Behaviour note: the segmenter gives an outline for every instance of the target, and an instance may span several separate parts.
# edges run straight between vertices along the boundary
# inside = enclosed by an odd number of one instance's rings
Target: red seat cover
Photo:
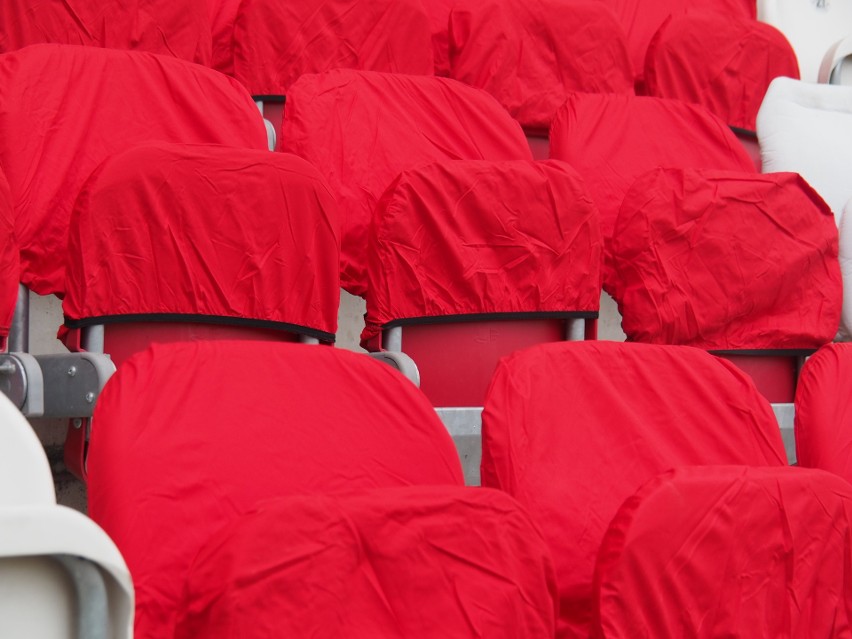
[[[328,181],[338,203],[342,220],[341,283],[351,293],[364,295],[366,286],[368,228],[378,199],[401,171],[434,161],[455,159],[530,160],[531,154],[520,126],[486,93],[448,79],[346,70],[304,76],[295,83],[288,95],[282,137],[282,148],[303,157],[316,166]]]
[[[782,466],[787,464],[779,428],[769,404],[759,395],[750,380],[730,364],[697,349],[611,342],[586,341],[546,344],[515,353],[500,362],[489,390],[483,415],[482,485],[504,490],[519,500],[542,530],[554,556],[560,593],[560,637],[587,637],[591,620],[593,568],[599,547],[608,524],[623,501],[648,480],[674,466],[734,464]]]
[[[432,46],[436,73],[443,76],[448,76],[450,71],[449,50],[449,36],[448,25],[451,12],[457,0],[421,0],[430,19],[432,35]]]
[[[426,399],[408,380],[386,365],[364,356],[328,347],[256,342],[211,342],[164,346],[156,345],[128,360],[108,383],[96,405],[89,454],[89,512],[117,544],[129,566],[136,590],[136,637],[171,636],[188,568],[208,537],[261,502],[275,497],[409,485],[463,485],[463,475],[453,442]]]
[[[304,0],[285,4],[277,0],[244,0],[240,6],[234,29],[234,76],[254,95],[284,95],[301,75],[343,68],[399,73],[432,75],[434,70],[429,19],[419,0],[372,0],[366,3],[355,0]]]
[[[645,82],[648,95],[678,99],[704,106],[729,125],[754,132],[756,115],[771,80],[779,75],[799,79],[798,63],[794,51],[782,33],[772,26],[753,19],[740,19],[719,13],[698,13],[670,17],[660,28],[651,42],[645,62]]]
[[[211,40],[209,19],[205,3],[194,0],[113,0],[109,2],[70,2],[66,0],[1,0],[0,5],[0,52],[9,52],[34,44],[51,43],[135,50],[178,57],[196,63],[207,65],[211,62]]]
[[[362,335],[362,344],[376,336],[387,323],[398,320],[465,315],[512,314],[599,310],[600,298],[600,275],[602,248],[597,210],[572,167],[559,162],[515,162],[451,161],[430,164],[401,173],[380,200],[373,220],[369,258],[366,326]]]
[[[837,231],[832,213],[816,192],[797,174],[789,173],[743,175],[729,172],[657,169],[639,177],[625,197],[615,229],[612,250],[617,286],[614,294],[623,318],[621,326],[630,340],[653,343],[689,345],[707,349],[814,349],[831,340],[838,330],[842,297]]]
[[[11,325],[17,300],[20,277],[20,262],[18,246],[15,235],[15,221],[10,188],[4,174],[0,170],[0,348],[5,348],[6,341]]]
[[[0,160],[12,190],[17,221],[16,229],[22,252],[23,282],[41,295],[64,292],[64,262],[72,207],[81,187],[94,169],[108,156],[146,141],[212,143],[259,149],[268,148],[263,121],[247,93],[234,81],[211,70],[176,59],[144,53],[55,45],[37,45],[0,56]]]
[[[461,0],[455,3],[450,19],[450,44],[451,76],[467,84],[489,91],[527,131],[546,132],[555,113],[572,92],[604,93],[633,93],[634,79],[623,31],[610,11],[599,2],[592,0],[566,2],[562,0]]]
[[[158,316],[162,320],[192,321],[199,318],[267,327],[289,328],[333,342],[339,305],[338,224],[335,201],[318,172],[305,161],[292,155],[210,145],[151,143],[109,157],[90,177],[78,198],[71,225],[64,311],[67,327],[132,320],[133,316]]]
[[[483,489],[418,487],[385,489],[344,496],[293,497],[269,502],[210,538],[198,554],[189,573],[175,639],[209,639],[279,637],[323,639],[392,639],[442,639],[446,638],[537,639],[553,636],[557,609],[556,586],[550,554],[540,534],[523,511],[508,495]]]
[[[801,639],[816,637],[837,638],[848,636],[852,622],[852,562],[849,551],[852,540],[852,485],[825,472],[791,468],[751,468],[742,467],[678,468],[651,481],[625,502],[611,523],[597,559],[595,603],[597,622],[592,636],[596,639],[624,639],[637,637],[636,629],[641,627],[643,636],[706,639],[721,637],[763,638],[782,637]]]
[[[212,58],[211,67],[226,74],[233,75],[234,70],[234,32],[235,24],[242,0],[206,0],[207,8],[210,21],[212,40]]]
[[[801,466],[826,470],[841,476],[848,481],[852,481],[852,405],[848,399],[852,394],[852,343],[834,343],[825,346],[807,360],[801,372],[795,402],[795,430],[797,463]]]
[[[755,173],[754,165],[738,140],[724,123],[702,108],[672,100],[624,95],[575,94],[559,109],[551,127],[551,157],[570,163],[584,179],[590,194],[600,210],[602,231],[606,244],[611,240],[618,210],[627,191],[639,175],[657,167],[697,168],[731,170]],[[611,288],[610,273],[604,272],[604,287]]]

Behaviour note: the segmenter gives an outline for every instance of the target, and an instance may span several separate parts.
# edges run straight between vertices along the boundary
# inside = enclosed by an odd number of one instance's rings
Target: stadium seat
[[[843,85],[847,86],[852,85],[852,35],[843,38],[830,47],[826,52],[821,63],[818,75],[818,82],[825,83]]]
[[[797,459],[800,466],[825,470],[840,476],[848,481],[852,480],[852,405],[850,401],[850,386],[852,382],[852,343],[835,343],[824,346],[806,362],[802,370],[796,397],[795,431]]]
[[[782,467],[786,461],[778,426],[768,403],[760,396],[750,379],[730,364],[696,348],[596,341],[544,344],[514,354],[501,360],[488,391],[483,416],[482,486],[504,490],[520,501],[540,528],[553,553],[560,592],[559,637],[588,637],[591,621],[594,564],[606,528],[624,500],[650,479],[675,466],[735,464]]]
[[[720,120],[701,107],[673,100],[610,94],[574,94],[558,111],[550,130],[551,157],[569,163],[583,178],[590,195],[600,210],[602,233],[607,251],[612,238],[616,218],[624,196],[636,178],[647,171],[660,167],[715,169],[754,172],[754,164],[729,128]],[[604,288],[611,293],[614,285],[608,264],[604,270]]]
[[[626,639],[636,637],[637,627],[647,636],[705,639],[720,637],[821,637],[839,639],[847,635],[852,621],[849,593],[852,589],[852,559],[848,548],[852,537],[852,486],[826,473],[792,468],[753,468],[735,466],[714,468],[683,468],[670,471],[649,482],[625,502],[611,523],[600,552],[596,569],[595,627],[591,636],[597,639]]]
[[[822,85],[780,77],[771,83],[758,114],[757,133],[760,142],[764,173],[788,171],[799,173],[814,187],[838,218],[852,195],[852,182],[848,178],[847,166],[852,159],[852,147],[848,142],[852,129],[852,87]]]
[[[0,56],[0,160],[10,185],[15,208],[17,238],[21,248],[23,283],[40,295],[63,294],[65,257],[71,211],[79,191],[94,169],[108,156],[146,141],[162,141],[223,144],[236,147],[267,149],[264,125],[249,95],[236,82],[206,68],[169,57],[96,48],[55,45],[36,45]]]
[[[450,16],[450,47],[451,77],[492,94],[523,127],[529,137],[546,137],[554,115],[570,94],[576,92],[601,93],[633,93],[633,73],[623,31],[608,8],[594,0],[567,2],[563,0],[458,0]],[[546,159],[547,155],[538,153],[535,159]],[[545,154],[548,147],[540,144]]]
[[[521,128],[490,95],[455,81],[441,78],[337,69],[328,73],[302,76],[293,86],[288,95],[282,135],[282,149],[303,157],[316,166],[327,180],[337,200],[342,220],[341,285],[351,293],[364,296],[366,290],[367,247],[369,226],[377,200],[401,171],[429,162],[455,159],[528,160],[532,157]]]
[[[623,318],[622,327],[629,341],[693,346],[732,357],[751,374],[750,367],[761,367],[754,378],[760,391],[773,403],[793,403],[799,360],[832,339],[837,331],[842,301],[842,284],[838,258],[837,231],[831,211],[815,191],[796,173],[743,174],[720,171],[656,169],[638,178],[625,197],[617,219],[612,244],[613,267],[617,284],[614,295]]]
[[[5,397],[0,396],[0,555],[0,636],[56,639],[101,638],[131,639],[134,593],[129,572],[117,548],[97,525],[80,513],[56,504],[53,481],[47,458],[35,433],[25,419]]]
[[[188,571],[186,593],[180,605],[175,639],[229,639],[237,635],[245,639],[259,639],[272,636],[323,639],[448,639],[552,639],[557,613],[556,585],[550,555],[541,535],[518,504],[501,492],[475,489],[429,487],[384,489],[342,496],[300,496],[268,502],[211,537],[202,548]]]
[[[26,0],[4,0],[0,6],[0,53],[7,53],[30,45],[46,43],[90,46],[141,51],[170,56],[205,65],[211,63],[211,44],[210,25],[205,4],[191,0],[146,0],[72,3],[65,0],[41,0],[37,3]]]
[[[809,82],[817,82],[821,63],[827,50],[838,40],[852,34],[852,4],[846,0],[829,1],[825,0],[813,0],[809,2],[798,0],[757,0],[757,19],[774,26],[786,36],[796,53],[802,80]]]
[[[124,363],[105,387],[95,409],[89,459],[89,513],[112,537],[124,555],[136,583],[136,637],[172,636],[187,573],[195,556],[211,535],[265,500],[292,495],[306,495],[411,485],[463,485],[461,467],[451,439],[430,405],[416,387],[390,367],[358,354],[322,346],[247,342],[204,342],[154,346]]]

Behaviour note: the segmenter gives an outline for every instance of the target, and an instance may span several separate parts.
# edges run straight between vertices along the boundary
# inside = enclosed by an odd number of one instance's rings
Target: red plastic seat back
[[[367,247],[370,222],[378,199],[402,171],[435,161],[463,159],[474,160],[530,160],[531,154],[521,128],[490,95],[454,81],[441,78],[339,70],[322,74],[302,76],[293,86],[287,97],[281,148],[305,158],[320,170],[337,198],[342,221],[341,282],[343,287],[354,294],[362,295],[366,292]]]
[[[852,480],[852,408],[849,401],[852,378],[852,343],[835,343],[824,346],[805,363],[801,373],[796,398],[795,430],[797,462],[800,466],[822,469],[837,474],[848,481]]]
[[[787,464],[779,428],[769,404],[759,395],[749,379],[731,365],[698,349],[600,341],[585,341],[542,345],[505,357],[498,366],[486,399],[483,417],[482,486],[502,489],[519,500],[542,530],[554,556],[560,592],[560,634],[587,637],[591,621],[592,581],[595,559],[606,528],[623,501],[648,480],[674,466],[736,464],[781,466]]]
[[[287,94],[290,87],[301,75],[343,68],[410,74],[432,75],[434,70],[429,20],[419,0],[372,0],[368,3],[351,0],[302,0],[292,3],[282,3],[276,0],[243,0],[235,21],[233,40],[234,76],[255,96]]]
[[[218,324],[295,332],[329,342],[334,341],[339,303],[338,219],[335,201],[317,170],[293,155],[209,145],[155,144],[142,145],[110,157],[94,172],[78,198],[71,223],[64,309],[66,327],[74,329],[95,324],[154,321],[214,322]]]
[[[591,637],[598,639],[625,639],[635,637],[637,628],[654,637],[691,637],[702,639],[717,637],[845,637],[852,623],[852,561],[849,550],[852,542],[852,485],[824,472],[790,468],[753,468],[741,467],[681,468],[655,478],[626,501],[612,521],[600,551],[596,568],[595,627]]]
[[[831,340],[838,330],[842,297],[837,231],[832,213],[812,188],[797,174],[744,175],[730,172],[657,169],[640,177],[629,191],[620,210],[611,247],[616,284],[614,296],[623,317],[622,326],[629,340],[648,343],[688,345],[706,349],[814,349]]]
[[[515,501],[495,490],[448,488],[385,489],[344,496],[293,497],[267,503],[210,538],[198,554],[189,573],[175,638],[180,639],[224,639],[238,633],[246,639],[268,637],[270,632],[281,637],[435,639],[448,637],[522,639],[553,637],[557,603],[552,561],[539,532]]]
[[[69,2],[65,0],[45,0],[35,3],[24,0],[3,0],[0,4],[0,52],[5,53],[36,44],[48,43],[100,47],[141,51],[177,57],[198,64],[209,65],[211,61],[211,41],[209,17],[205,3],[194,0],[117,0],[110,2]]]
[[[39,294],[64,292],[64,265],[72,207],[85,181],[102,161],[118,152],[148,141],[221,144],[236,147],[267,149],[266,133],[257,109],[244,89],[234,81],[211,70],[176,59],[144,53],[55,45],[38,45],[0,56],[0,159],[12,191],[17,221],[16,229],[22,252],[23,282]]]
[[[572,92],[604,93],[633,93],[633,74],[623,31],[610,11],[602,4],[593,0],[566,2],[562,0],[461,0],[455,4],[450,17],[450,47],[451,77],[491,93],[527,131],[546,132],[555,113]]]
[[[0,170],[0,349],[5,349],[8,336],[17,300],[19,284],[21,275],[19,251],[15,233],[15,220],[11,192],[4,174]]]
[[[211,535],[264,500],[281,496],[412,485],[463,485],[461,466],[453,442],[428,402],[410,382],[388,366],[362,355],[326,347],[242,341],[157,345],[127,361],[108,383],[96,406],[89,453],[89,513],[111,536],[127,561],[136,587],[136,636],[171,636],[186,574],[195,555]]]
[[[782,33],[770,25],[751,19],[738,19],[729,15],[704,12],[670,17],[660,28],[651,42],[645,62],[645,78],[647,95],[677,99],[704,106],[730,126],[755,131],[757,112],[771,80],[780,75],[799,79],[798,63],[794,51]]]

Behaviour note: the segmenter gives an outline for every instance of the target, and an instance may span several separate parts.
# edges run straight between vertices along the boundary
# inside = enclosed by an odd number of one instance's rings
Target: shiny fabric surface
[[[541,345],[514,354],[501,360],[488,391],[483,416],[482,486],[502,489],[520,501],[540,528],[553,553],[560,592],[559,638],[589,637],[593,596],[592,581],[595,561],[605,531],[624,500],[648,480],[675,466],[739,464],[758,466],[783,466],[787,463],[778,425],[769,404],[760,395],[749,378],[729,363],[695,348],[587,341]]]
[[[38,294],[63,293],[65,260],[72,207],[86,179],[103,160],[117,152],[147,141],[225,144],[236,147],[267,149],[267,139],[262,119],[250,96],[233,80],[206,68],[168,57],[143,53],[58,45],[37,45],[0,56],[0,160],[11,187],[15,207],[16,229],[21,247],[23,282]]]
[[[749,638],[787,637],[792,639],[843,638],[852,634],[852,485],[825,472],[795,468],[756,468],[732,467],[675,469],[651,481],[626,501],[612,521],[603,543],[596,568],[596,624],[593,639],[625,639],[638,637]]]
[[[401,171],[434,161],[462,159],[475,160],[531,160],[531,153],[520,126],[486,93],[445,78],[400,75],[348,70],[339,70],[321,74],[301,76],[288,95],[283,126],[282,148],[310,161],[327,180],[338,202],[342,221],[341,285],[352,294],[365,295],[366,287],[368,231],[377,201]]]
[[[4,174],[0,170],[0,347],[4,347],[11,325],[17,300],[19,283],[21,275],[19,249],[15,233],[15,220],[11,194],[9,186]]]
[[[420,487],[377,490],[342,496],[293,497],[269,502],[212,537],[199,552],[189,573],[175,639],[209,639],[279,637],[322,639],[412,639],[502,639],[552,639],[557,611],[555,578],[549,552],[541,536],[522,509],[507,495],[485,489]]]
[[[616,285],[614,295],[623,318],[622,327],[630,341],[687,345],[708,349],[812,349],[829,342],[837,333],[842,302],[842,285],[838,256],[838,234],[831,211],[815,191],[796,173],[742,175],[732,172],[655,169],[638,178],[623,200],[611,245]]]
[[[128,360],[110,380],[97,402],[89,451],[89,513],[115,541],[130,568],[136,592],[135,637],[171,637],[190,564],[210,536],[263,501],[279,497],[411,485],[464,485],[461,467],[453,442],[427,400],[412,383],[387,365],[366,356],[324,346],[252,342],[201,342],[168,346],[156,345]]]
[[[292,324],[332,334],[336,332],[339,297],[339,256],[338,222],[335,202],[319,173],[304,160],[291,155],[212,145],[184,145],[158,143],[139,146],[113,156],[100,165],[86,183],[78,199],[71,222],[64,313],[68,320],[128,315],[201,315]]]
[[[458,0],[450,16],[450,48],[451,76],[467,84],[489,91],[526,130],[546,133],[554,115],[570,94],[576,92],[599,93],[632,93],[634,81],[624,33],[611,12],[599,2],[592,0],[566,2],[561,0]]]
[[[587,194],[581,179],[569,165],[558,162],[513,162],[453,161],[430,164],[402,173],[378,202],[370,239],[366,325],[361,343],[378,334],[385,323],[399,319],[471,314],[579,311],[598,311],[600,300],[602,246],[597,209]]]
[[[285,4],[277,0],[243,0],[235,21],[233,50],[234,60],[233,75],[254,95],[286,95],[290,87],[301,75],[345,68],[397,73],[431,75],[434,70],[429,20],[419,0],[372,0],[366,3],[359,0],[304,0]]]
[[[648,95],[677,99],[704,106],[730,126],[755,131],[756,116],[771,80],[780,75],[798,79],[799,71],[795,53],[782,33],[770,25],[755,20],[737,19],[732,16],[707,12],[671,17],[662,25],[650,43],[645,63],[646,91]]]

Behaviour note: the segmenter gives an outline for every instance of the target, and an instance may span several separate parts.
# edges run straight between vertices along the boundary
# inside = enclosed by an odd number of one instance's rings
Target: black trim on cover
[[[741,356],[766,357],[808,357],[815,353],[817,349],[743,349],[739,350],[735,349],[728,349],[724,350],[709,350],[708,353],[718,356],[733,356],[737,355]]]
[[[742,137],[746,137],[750,138],[757,139],[757,135],[756,132],[748,129],[732,126],[728,127],[737,135]]]
[[[600,313],[596,311],[556,311],[554,312],[511,312],[489,313],[461,314],[442,316],[426,316],[394,320],[383,325],[381,329],[388,329],[398,327],[437,324],[468,323],[482,321],[501,321],[547,319],[598,319]]]
[[[278,94],[276,95],[253,95],[252,99],[257,102],[258,101],[274,103],[279,103],[286,104],[286,96]]]
[[[160,313],[162,314],[135,314],[100,316],[74,320],[65,316],[64,325],[71,329],[79,329],[99,325],[153,322],[160,323],[172,322],[177,323],[193,323],[211,325],[243,327],[285,331],[317,339],[324,342],[334,343],[336,339],[335,334],[290,323],[235,317],[194,314]]]

